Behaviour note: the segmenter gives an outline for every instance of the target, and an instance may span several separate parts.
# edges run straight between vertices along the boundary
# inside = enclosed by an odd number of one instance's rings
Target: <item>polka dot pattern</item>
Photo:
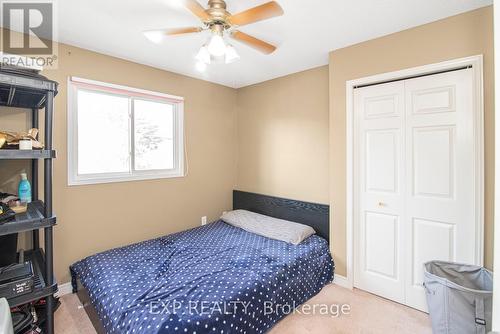
[[[334,267],[327,241],[314,235],[296,246],[250,233],[219,221],[212,224],[175,234],[111,250],[91,256],[74,264],[70,268],[74,278],[78,277],[89,293],[91,300],[107,333],[265,333],[288,312],[277,305],[287,305],[297,307],[319,292],[323,286],[332,280]]]

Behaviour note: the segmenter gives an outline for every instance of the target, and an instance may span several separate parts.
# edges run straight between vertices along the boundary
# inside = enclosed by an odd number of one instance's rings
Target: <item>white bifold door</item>
[[[354,89],[354,104],[354,286],[423,311],[427,311],[423,281],[423,263],[432,260],[445,260],[479,265],[482,257],[478,254],[476,214],[476,188],[475,139],[474,90],[472,69],[465,69]]]

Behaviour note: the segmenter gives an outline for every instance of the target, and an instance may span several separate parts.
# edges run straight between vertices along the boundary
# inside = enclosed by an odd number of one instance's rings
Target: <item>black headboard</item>
[[[233,210],[241,209],[250,211],[281,219],[292,221],[313,227],[318,235],[329,241],[329,206],[326,205],[299,201],[246,192],[233,190]]]

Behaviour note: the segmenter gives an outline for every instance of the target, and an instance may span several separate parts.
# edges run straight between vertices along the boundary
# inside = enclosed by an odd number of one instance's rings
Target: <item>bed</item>
[[[315,295],[327,284],[333,280],[334,265],[329,250],[327,230],[328,220],[328,206],[235,191],[233,197],[234,209],[244,209],[276,217],[314,225],[318,233],[295,245],[257,235],[219,221],[197,228],[93,255],[70,266],[74,291],[78,293],[97,331],[103,333],[264,333],[292,310]]]

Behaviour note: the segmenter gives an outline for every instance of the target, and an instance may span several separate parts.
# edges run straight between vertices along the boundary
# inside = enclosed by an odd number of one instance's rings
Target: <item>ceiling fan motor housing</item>
[[[225,28],[229,28],[229,24],[226,19],[231,15],[226,9],[227,7],[225,1],[221,0],[208,0],[208,7],[209,7],[206,11],[210,18],[206,23],[210,26],[217,25],[221,25]]]

